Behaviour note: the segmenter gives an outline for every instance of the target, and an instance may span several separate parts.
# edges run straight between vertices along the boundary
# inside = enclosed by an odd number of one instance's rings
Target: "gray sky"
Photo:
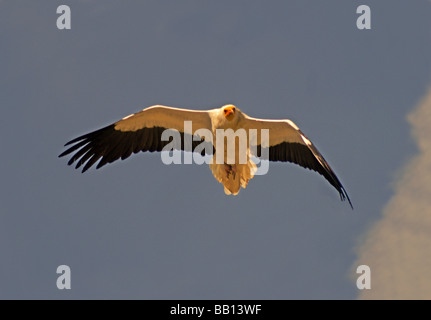
[[[369,228],[381,218],[383,209],[394,194],[392,186],[403,167],[418,151],[406,118],[425,95],[430,82],[431,58],[431,3],[426,1],[365,1],[372,11],[372,29],[359,31],[356,27],[358,1],[145,1],[124,3],[117,1],[6,1],[0,1],[0,104],[1,174],[0,195],[0,298],[43,298],[238,299],[354,299],[360,294],[350,273],[357,262],[357,247]],[[350,196],[355,209],[352,213],[347,203],[340,202],[337,192],[318,174],[291,164],[270,164],[268,175],[255,177],[237,197],[227,197],[207,166],[189,165],[163,165],[159,154],[141,153],[124,161],[82,174],[57,157],[64,143],[77,136],[99,128],[152,104],[201,109],[218,107],[231,102],[252,117],[292,119],[320,150],[337,174]],[[69,4],[72,11],[72,30],[56,29],[56,9],[59,4]],[[70,266],[72,273],[72,291],[58,290],[56,268],[63,264]]]

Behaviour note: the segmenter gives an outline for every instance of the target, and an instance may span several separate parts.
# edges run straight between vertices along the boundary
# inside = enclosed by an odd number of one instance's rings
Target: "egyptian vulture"
[[[253,118],[248,116],[233,105],[229,104],[220,108],[202,111],[175,108],[158,105],[146,108],[138,113],[132,114],[108,126],[81,136],[68,142],[65,146],[70,146],[67,150],[60,154],[59,158],[75,152],[67,164],[71,165],[76,161],[76,169],[83,166],[82,172],[86,171],[98,161],[96,169],[120,159],[124,160],[134,153],[149,151],[184,150],[210,155],[211,160],[209,166],[216,180],[223,184],[225,193],[237,195],[241,187],[245,188],[257,171],[257,167],[253,157],[259,157],[263,160],[287,162],[291,162],[320,173],[339,193],[341,200],[347,200],[352,208],[352,204],[346,191],[332,169],[321,154],[311,142],[291,120],[270,120]],[[246,133],[246,141],[240,139],[240,135],[218,135],[219,131],[236,133],[241,130]],[[180,142],[172,143],[177,132]],[[234,156],[228,156],[233,145]],[[223,149],[217,157],[218,148]],[[229,143],[229,139],[235,142]]]

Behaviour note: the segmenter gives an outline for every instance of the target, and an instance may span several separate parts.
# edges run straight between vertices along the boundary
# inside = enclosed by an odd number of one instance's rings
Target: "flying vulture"
[[[253,118],[248,116],[233,105],[229,104],[220,108],[202,111],[183,109],[157,105],[128,116],[106,127],[81,136],[68,142],[65,146],[71,146],[58,157],[74,153],[67,165],[71,165],[76,162],[76,168],[83,166],[82,173],[98,162],[96,169],[120,159],[124,160],[132,154],[142,151],[161,151],[184,150],[210,155],[209,166],[216,180],[223,184],[225,193],[236,195],[242,186],[244,189],[257,172],[257,166],[252,157],[272,161],[291,162],[320,173],[339,193],[341,200],[347,200],[353,209],[349,196],[334,172],[318,150],[291,120],[270,120]],[[233,132],[233,135],[218,135],[220,132]],[[241,140],[241,129],[246,140]],[[233,154],[229,155],[233,145]]]

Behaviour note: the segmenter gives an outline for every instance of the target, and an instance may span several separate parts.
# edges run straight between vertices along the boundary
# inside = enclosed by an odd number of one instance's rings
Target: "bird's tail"
[[[230,165],[226,164],[219,164],[215,163],[215,157],[214,160],[209,166],[216,180],[223,184],[225,193],[228,195],[232,194],[236,196],[239,192],[241,187],[246,188],[248,183],[254,176],[257,170],[257,166],[249,156],[246,164],[234,164]]]

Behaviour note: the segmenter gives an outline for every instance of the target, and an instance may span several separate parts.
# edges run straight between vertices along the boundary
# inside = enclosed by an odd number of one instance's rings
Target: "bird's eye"
[[[225,108],[224,113],[227,113],[227,109],[226,110]]]

